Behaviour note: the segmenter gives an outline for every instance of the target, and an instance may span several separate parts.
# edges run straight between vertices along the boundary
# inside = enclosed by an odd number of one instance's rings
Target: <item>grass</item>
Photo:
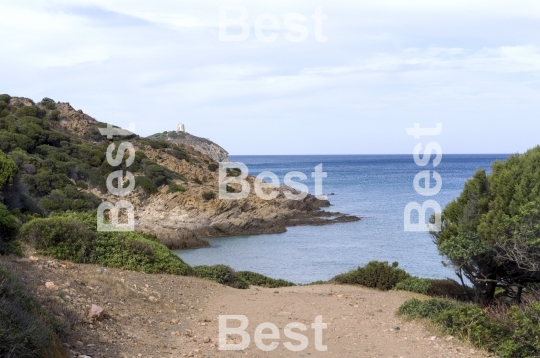
[[[59,342],[57,334],[61,332],[60,323],[36,301],[34,297],[4,268],[0,265],[0,356],[6,358],[29,358],[37,357],[41,358],[58,357],[62,358],[68,356]]]

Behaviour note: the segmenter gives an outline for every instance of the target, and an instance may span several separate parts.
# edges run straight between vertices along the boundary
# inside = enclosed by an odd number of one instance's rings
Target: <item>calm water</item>
[[[352,214],[362,217],[362,221],[318,227],[290,227],[286,233],[229,237],[209,240],[211,248],[177,251],[178,255],[190,265],[212,264],[226,264],[237,270],[250,270],[276,278],[282,278],[298,283],[305,283],[327,279],[373,260],[386,261],[398,261],[401,267],[414,275],[433,278],[454,277],[453,270],[444,267],[429,233],[403,232],[403,213],[405,205],[413,200],[422,203],[426,198],[417,194],[413,187],[413,179],[420,170],[432,169],[432,164],[422,168],[417,166],[410,155],[352,155],[348,156],[232,156],[231,160],[245,163],[254,176],[263,171],[271,171],[277,174],[281,181],[288,171],[303,171],[309,178],[304,182],[313,194],[314,184],[310,174],[318,164],[323,164],[323,170],[328,173],[328,178],[323,181],[325,193],[335,193],[329,199],[333,205],[326,210]],[[478,168],[489,170],[493,161],[506,159],[509,155],[444,155],[441,163],[436,169],[443,179],[442,191],[433,197],[442,207],[459,195],[466,180],[471,177]]]

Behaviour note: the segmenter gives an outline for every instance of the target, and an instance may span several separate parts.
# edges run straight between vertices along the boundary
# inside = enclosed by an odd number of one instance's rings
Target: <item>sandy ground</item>
[[[64,345],[72,357],[260,357],[488,357],[489,355],[449,336],[441,336],[423,322],[412,322],[401,319],[395,313],[403,302],[416,295],[404,292],[383,292],[355,286],[319,285],[273,289],[253,287],[248,290],[237,290],[201,279],[168,275],[155,275],[104,268],[93,265],[75,265],[42,258],[22,259],[11,257],[0,257],[0,263],[14,273],[63,323],[69,335],[63,339]],[[250,323],[245,330],[250,337],[250,346],[240,351],[219,350],[219,315],[244,315]],[[260,349],[255,342],[255,327],[264,322],[270,322],[279,329],[279,338],[260,340],[264,344],[279,343],[276,349],[268,352]],[[307,330],[293,329],[291,333],[304,334],[308,347],[297,352],[288,349],[285,344],[292,344],[293,349],[300,344],[299,340],[287,338],[284,334],[284,327],[293,322],[304,324]],[[318,342],[319,349],[312,324],[318,315],[326,326]],[[104,315],[99,321],[88,318],[92,303],[104,308]],[[241,336],[229,336],[222,344],[237,344],[241,342]],[[227,327],[237,327],[241,321],[230,320]],[[271,329],[265,329],[262,334],[269,334]]]

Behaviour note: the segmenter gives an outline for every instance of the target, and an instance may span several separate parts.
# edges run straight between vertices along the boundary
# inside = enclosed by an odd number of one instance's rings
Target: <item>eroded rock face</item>
[[[229,153],[224,149],[220,146],[213,142],[207,139],[198,137],[187,133],[178,133],[172,132],[166,136],[166,140],[177,144],[181,144],[192,147],[197,151],[210,157],[213,161],[218,162],[222,162],[229,161],[228,157]]]

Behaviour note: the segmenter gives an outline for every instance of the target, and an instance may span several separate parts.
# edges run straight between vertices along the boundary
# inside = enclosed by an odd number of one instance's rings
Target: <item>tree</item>
[[[2,190],[7,183],[12,179],[18,170],[17,166],[13,160],[5,155],[1,150],[0,152],[0,190]]]
[[[497,287],[502,287],[509,297],[514,297],[519,301],[524,288],[540,282],[540,147],[536,147],[521,155],[514,155],[504,162],[495,162],[492,166],[493,172],[487,176],[484,170],[479,170],[465,185],[462,194],[443,209],[441,231],[432,233],[440,253],[448,259],[460,278],[467,277],[476,288],[476,300],[485,305],[492,301]]]
[[[4,205],[0,203],[0,254],[5,254],[11,251],[10,243],[15,240],[19,231],[20,224],[15,216],[11,214],[8,210]]]

